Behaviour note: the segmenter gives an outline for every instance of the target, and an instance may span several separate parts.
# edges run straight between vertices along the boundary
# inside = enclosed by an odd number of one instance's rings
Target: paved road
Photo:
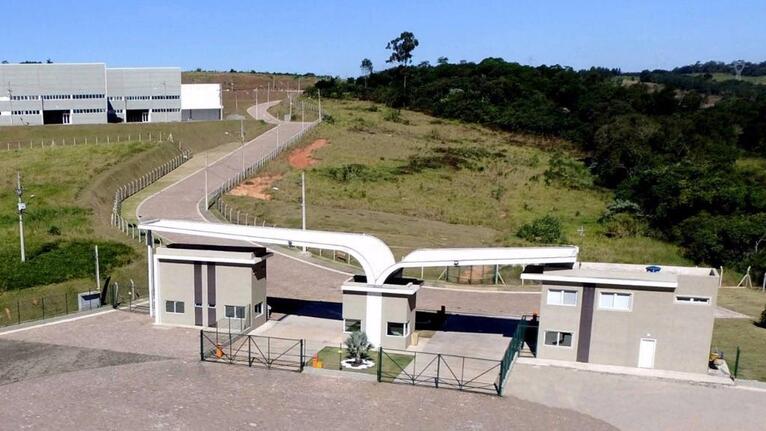
[[[268,284],[269,296],[337,302],[341,301],[340,285],[350,274],[323,266],[322,261],[285,254],[277,250],[274,257],[268,261]],[[487,292],[471,292],[434,289],[423,289],[419,295],[418,308],[435,310],[444,305],[448,311],[517,316],[532,312],[539,308],[539,295],[525,293],[515,294]],[[275,125],[275,127],[245,144],[244,151],[237,149],[217,160],[209,160],[208,177],[208,191],[214,190],[241,170],[243,153],[247,166],[262,158],[283,142],[297,134],[310,123],[280,121],[268,113],[267,109],[279,101],[256,105],[247,110],[250,115]],[[202,221],[216,221],[213,215],[199,209],[205,193],[205,172],[201,169],[149,197],[138,205],[136,214],[139,219],[163,218]],[[190,241],[205,242],[205,239],[176,236],[168,236],[172,241]]]

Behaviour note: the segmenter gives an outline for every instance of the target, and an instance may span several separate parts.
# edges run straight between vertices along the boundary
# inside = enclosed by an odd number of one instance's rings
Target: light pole
[[[18,201],[17,208],[19,216],[20,249],[21,262],[25,262],[25,245],[23,225],[23,214],[26,208],[26,204],[22,201],[23,189],[21,183],[20,174],[17,170],[17,184],[16,193],[18,197]]]
[[[208,192],[208,154],[206,151],[205,156],[205,160],[204,181],[204,191],[205,195],[206,211],[209,207]]]
[[[256,87],[255,92],[255,106],[256,104],[255,119],[257,120],[259,116],[258,99],[258,87]]]
[[[305,171],[301,171],[301,200],[302,222],[302,230],[306,231],[306,206],[305,183]],[[302,249],[303,253],[306,253],[306,246],[304,245]]]
[[[244,119],[240,118],[240,128],[241,150],[242,173],[243,172],[245,171],[245,149],[244,145],[245,141],[244,136]]]

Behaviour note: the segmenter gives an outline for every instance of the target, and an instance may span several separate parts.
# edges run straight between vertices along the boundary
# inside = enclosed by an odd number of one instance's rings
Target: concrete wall
[[[595,285],[595,301],[589,343],[588,362],[602,364],[634,367],[638,365],[639,349],[642,338],[656,339],[654,368],[699,373],[706,373],[714,320],[715,301],[718,284],[718,276],[691,276],[679,275],[677,290],[604,285]],[[563,283],[545,283],[543,287],[538,344],[538,356],[542,358],[573,361],[577,359],[580,319],[582,308],[583,286]],[[599,308],[599,296],[601,292],[619,292],[632,294],[632,311],[620,311]],[[569,289],[577,291],[577,306],[547,305],[547,293],[549,289]],[[562,330],[574,333],[572,348],[545,345],[545,332],[549,330]],[[685,294],[712,298],[708,304],[683,303],[676,301],[676,296]]]
[[[381,320],[379,337],[381,341],[380,344],[384,347],[395,349],[406,349],[411,343],[415,322],[416,295],[396,294],[369,292],[370,293],[345,291],[343,295],[343,319],[360,319],[364,331],[367,326],[367,303],[368,295],[381,295]],[[407,323],[409,328],[406,336],[387,336],[387,322],[402,323]],[[368,334],[372,340],[373,334]]]

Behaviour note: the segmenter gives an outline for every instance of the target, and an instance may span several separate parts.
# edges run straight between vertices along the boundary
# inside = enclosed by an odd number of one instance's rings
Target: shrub
[[[374,167],[361,164],[353,163],[334,167],[320,168],[319,172],[323,175],[329,178],[342,183],[350,183],[356,181],[371,182],[390,179],[392,175],[390,171],[383,167]]]
[[[60,236],[61,234],[59,227],[58,227],[54,225],[50,226],[48,230],[48,234],[52,236]]]
[[[550,215],[546,215],[521,226],[516,235],[521,238],[531,242],[551,244],[564,242],[565,241],[559,219]]]
[[[608,237],[622,238],[639,236],[644,234],[647,230],[647,226],[643,219],[631,214],[625,213],[619,213],[612,216],[603,222],[605,229],[605,235]]]
[[[766,328],[766,306],[763,311],[761,313],[758,322],[757,320],[757,325],[761,327]]]
[[[593,178],[587,167],[581,162],[566,156],[560,152],[556,152],[549,160],[549,164],[544,174],[546,185],[553,183],[557,183],[571,189],[584,189],[592,187],[593,183]]]
[[[384,120],[402,124],[408,125],[409,121],[401,117],[401,111],[398,109],[388,109],[384,115]]]
[[[366,333],[362,331],[353,331],[345,341],[348,352],[348,358],[354,359],[354,365],[360,365],[364,359],[369,358],[369,351],[372,347],[372,344],[368,340]]]

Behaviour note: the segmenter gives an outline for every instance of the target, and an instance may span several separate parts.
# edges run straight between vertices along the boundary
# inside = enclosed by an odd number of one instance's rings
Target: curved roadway
[[[350,274],[323,266],[321,260],[300,257],[273,249],[274,255],[268,262],[268,296],[320,301],[340,302],[342,298],[340,287],[342,283]],[[517,316],[533,312],[539,308],[539,292],[498,292],[475,290],[458,290],[429,288],[421,290],[418,296],[418,308],[435,310],[444,305],[450,311],[497,315],[512,315]],[[139,219],[159,218],[217,222],[215,216],[204,210],[204,167],[147,198],[138,205],[135,213]],[[291,138],[311,123],[279,121],[266,110],[280,101],[254,105],[247,112],[253,117],[274,125],[272,129],[244,144],[245,165],[250,165],[268,154],[280,143]],[[239,148],[218,159],[209,161],[208,172],[208,190],[213,191],[242,169],[242,149]],[[212,240],[168,235],[168,239],[177,242],[203,242]]]

